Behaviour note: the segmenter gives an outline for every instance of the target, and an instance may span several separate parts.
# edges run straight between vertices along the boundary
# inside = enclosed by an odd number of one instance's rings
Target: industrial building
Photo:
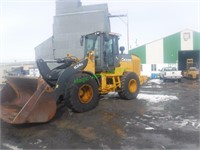
[[[83,35],[97,31],[103,31],[110,32],[110,24],[109,17],[108,8],[107,4],[103,4],[91,5],[83,6],[80,0],[56,0],[56,15],[54,16],[53,31],[53,35],[46,40],[40,44],[35,48],[35,53],[36,59],[41,58],[45,59],[49,59],[62,58],[69,54],[73,55],[79,58],[83,58],[84,53],[83,49],[80,45],[80,39],[81,35]]]
[[[142,65],[141,66],[142,74],[150,77],[153,73],[158,73],[159,69],[166,66],[174,66],[181,70],[184,70],[186,66],[186,59],[190,58],[194,59],[194,60],[197,65],[195,66],[199,67],[200,45],[200,33],[189,29],[186,29],[181,31],[165,37],[146,44],[135,48],[130,50],[129,51],[130,54],[134,54],[140,57]]]

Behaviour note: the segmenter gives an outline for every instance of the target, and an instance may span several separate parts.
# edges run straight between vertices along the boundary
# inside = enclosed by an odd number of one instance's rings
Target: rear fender
[[[86,66],[88,61],[88,59],[86,59],[84,60],[79,62],[67,68],[63,71],[59,77],[57,82],[56,85],[55,89],[56,99],[59,100],[59,98],[62,94],[63,95],[65,88],[67,84],[67,81],[69,81],[70,77],[77,73],[78,72],[82,71]]]

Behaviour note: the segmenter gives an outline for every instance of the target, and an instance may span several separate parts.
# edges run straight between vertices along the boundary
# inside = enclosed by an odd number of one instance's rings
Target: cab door
[[[103,39],[103,48],[102,46],[103,52],[103,65],[105,70],[110,72],[114,71],[115,67],[119,66],[119,62],[118,57],[119,54],[118,49],[118,37],[113,35],[105,35]]]

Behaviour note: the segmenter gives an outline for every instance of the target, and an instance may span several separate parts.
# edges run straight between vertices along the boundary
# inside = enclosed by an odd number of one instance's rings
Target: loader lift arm
[[[51,70],[50,69],[46,63],[50,61],[45,61],[42,59],[37,60],[37,65],[40,72],[43,78],[51,87],[55,88],[56,101],[57,100],[59,100],[59,98],[64,92],[66,83],[69,79],[69,77],[70,77],[78,72],[82,70],[86,67],[87,63],[87,59],[85,59],[77,63],[76,62],[74,59],[69,59],[66,58],[62,59],[61,61],[61,59],[54,61],[57,63],[65,63]]]
[[[65,69],[72,65],[72,64],[76,62],[76,60],[75,59],[65,58],[61,58],[63,59],[49,60],[46,61],[42,59],[38,59],[36,62],[41,75],[46,82],[52,87],[54,87],[55,86],[59,76],[60,76],[60,73]],[[51,70],[50,69],[47,64],[48,63],[58,63],[62,64],[60,65],[55,68]]]

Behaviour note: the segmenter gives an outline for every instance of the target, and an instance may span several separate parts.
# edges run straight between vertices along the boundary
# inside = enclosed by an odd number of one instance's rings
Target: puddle
[[[78,128],[76,132],[83,137],[90,140],[95,140],[97,138],[93,128],[91,127],[86,127],[84,128]]]
[[[116,114],[114,113],[108,112],[104,112],[103,115],[103,119],[105,122],[109,122],[115,118],[116,116]]]
[[[104,112],[103,115],[103,120],[106,124],[109,128],[110,127],[113,132],[120,137],[124,137],[126,136],[126,132],[124,131],[124,127],[121,126],[116,124],[115,121],[117,115],[114,113],[108,112]]]
[[[75,123],[76,122],[69,121],[65,120],[67,121],[57,121],[56,126],[60,127],[58,128],[63,128],[71,130],[82,137],[87,140],[93,140],[97,139],[96,132],[95,134],[94,128],[90,127],[80,127],[80,125]]]

